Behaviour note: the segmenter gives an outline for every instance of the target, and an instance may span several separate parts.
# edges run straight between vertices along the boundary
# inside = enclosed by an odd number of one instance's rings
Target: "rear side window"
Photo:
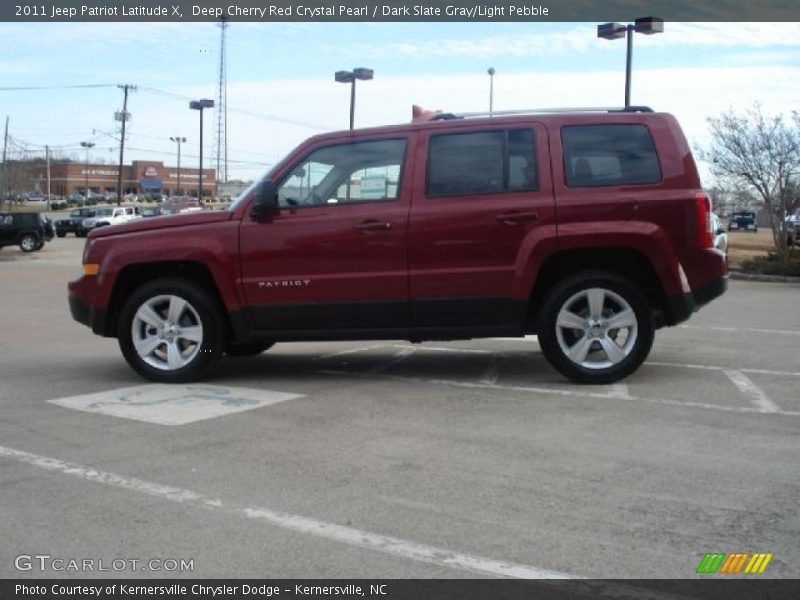
[[[564,126],[561,131],[566,183],[570,187],[588,187],[645,184],[660,182],[661,178],[661,171],[654,145],[648,128],[642,125],[633,124],[629,125]]]
[[[428,154],[427,196],[469,195],[538,189],[538,179],[536,171],[534,133],[529,129],[506,130],[438,135],[430,137]]]

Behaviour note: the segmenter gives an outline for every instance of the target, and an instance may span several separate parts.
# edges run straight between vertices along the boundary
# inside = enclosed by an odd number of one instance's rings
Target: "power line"
[[[23,91],[46,90],[75,89],[104,88],[102,87],[115,87],[117,84],[85,84],[81,85],[72,85],[50,86],[36,86],[14,87],[0,87],[0,91]]]
[[[292,119],[285,118],[265,113],[261,113],[244,109],[235,108],[228,105],[229,111],[271,121],[325,131],[332,131],[333,129],[323,125]],[[192,101],[190,97],[146,86],[139,86],[140,90],[175,99],[186,101]]]

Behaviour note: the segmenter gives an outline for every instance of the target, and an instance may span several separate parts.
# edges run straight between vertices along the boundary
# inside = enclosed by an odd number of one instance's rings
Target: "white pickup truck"
[[[138,207],[124,206],[107,206],[96,208],[94,216],[85,219],[82,223],[82,227],[84,235],[95,228],[123,223],[136,219],[142,218]]]

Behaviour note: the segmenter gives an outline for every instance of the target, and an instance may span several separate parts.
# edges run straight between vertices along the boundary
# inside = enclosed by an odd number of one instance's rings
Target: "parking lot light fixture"
[[[353,71],[337,71],[335,74],[335,81],[342,83],[351,83],[351,89],[350,112],[349,127],[351,131],[354,127],[355,93],[356,80],[372,80],[375,72],[371,69],[361,67],[353,69]]]
[[[206,108],[212,108],[214,105],[214,101],[210,99],[203,99],[190,102],[190,109],[198,110],[200,118],[199,133],[200,152],[199,153],[199,185],[198,200],[202,203],[203,193],[202,187],[203,183],[203,110]]]
[[[597,26],[597,37],[602,39],[611,40],[619,39],[627,36],[626,70],[625,91],[625,108],[630,106],[632,55],[633,32],[649,35],[664,32],[664,20],[660,18],[651,16],[635,19],[634,23],[625,25],[618,23],[606,23]]]
[[[490,78],[489,101],[489,117],[493,116],[493,84],[494,76],[496,72],[494,68],[491,67],[486,71]]]
[[[170,140],[177,143],[177,189],[175,195],[180,197],[181,171],[181,144],[186,142],[186,137],[182,137],[178,136],[172,137],[171,135]]]
[[[85,173],[85,184],[84,193],[85,199],[87,202],[89,198],[88,177],[89,151],[89,149],[95,146],[95,143],[83,141],[79,144],[86,149],[85,168],[84,175]]]

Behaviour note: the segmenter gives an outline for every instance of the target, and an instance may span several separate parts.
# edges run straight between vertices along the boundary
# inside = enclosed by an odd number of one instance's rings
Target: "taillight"
[[[705,192],[696,192],[695,197],[696,223],[696,234],[698,246],[702,248],[708,248],[713,246],[713,224],[710,198]]]

